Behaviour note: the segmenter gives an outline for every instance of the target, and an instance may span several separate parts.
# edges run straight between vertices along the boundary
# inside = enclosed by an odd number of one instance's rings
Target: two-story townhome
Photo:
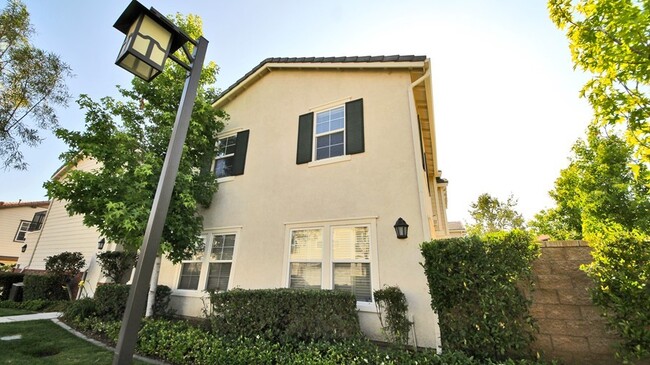
[[[425,56],[381,56],[375,57],[301,58],[267,58],[221,94],[213,107],[225,109],[231,120],[220,136],[221,151],[213,165],[220,185],[210,208],[203,212],[205,251],[177,266],[163,260],[159,282],[173,288],[172,304],[181,315],[200,316],[208,289],[301,288],[346,290],[356,296],[362,330],[373,339],[382,337],[372,292],[387,285],[398,285],[406,295],[418,345],[432,347],[440,346],[437,318],[431,308],[426,279],[421,265],[420,243],[449,235],[446,213],[446,180],[442,178],[437,162],[430,62]],[[394,226],[403,221],[408,224],[408,237],[399,239]]]
[[[18,260],[18,258],[26,244],[27,239],[31,232],[38,232],[42,225],[49,203],[48,201],[20,201],[16,202],[0,202],[0,263],[7,265],[14,265]]]

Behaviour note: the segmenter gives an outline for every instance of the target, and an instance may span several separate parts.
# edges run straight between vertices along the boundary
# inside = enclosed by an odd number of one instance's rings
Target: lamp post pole
[[[205,38],[199,37],[196,45],[191,69],[185,83],[171,136],[148,221],[140,254],[136,268],[134,279],[130,290],[113,361],[113,365],[131,364],[134,352],[142,317],[144,313],[154,262],[157,255],[168,210],[178,170],[191,115],[198,88],[200,76],[207,48],[208,42]]]

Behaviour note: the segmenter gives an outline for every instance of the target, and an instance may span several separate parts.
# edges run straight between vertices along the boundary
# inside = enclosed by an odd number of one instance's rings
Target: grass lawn
[[[77,337],[49,320],[38,320],[5,324],[0,324],[0,337],[22,335],[22,339],[0,341],[0,364],[112,364],[113,353]],[[147,364],[136,360],[134,364]]]
[[[19,315],[30,314],[36,313],[36,312],[18,309],[6,308],[0,308],[0,317],[9,316]]]

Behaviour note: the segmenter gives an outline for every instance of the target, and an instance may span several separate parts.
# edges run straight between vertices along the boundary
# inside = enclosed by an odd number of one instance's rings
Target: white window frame
[[[19,224],[19,226],[14,237],[14,241],[17,242],[24,242],[27,240],[26,239],[25,235],[29,232],[29,228],[31,224],[31,221],[27,220],[21,220]],[[25,237],[24,239],[20,240],[18,237],[20,233],[23,233],[23,237]]]
[[[230,157],[234,157],[235,153],[233,150],[233,153],[227,154],[221,156],[217,155],[213,161],[211,169],[217,178],[218,183],[234,180],[234,175],[229,175],[221,177],[217,177],[215,169],[216,169],[217,161],[221,159],[229,158]],[[230,131],[218,137],[218,142],[222,140],[226,140],[232,137],[237,137],[237,131]],[[235,143],[235,150],[236,148],[236,142]]]
[[[357,301],[357,309],[364,312],[376,312],[376,308],[372,292],[380,288],[377,248],[377,217],[363,217],[359,218],[349,218],[307,222],[295,222],[285,223],[285,251],[283,269],[284,286],[289,288],[290,282],[290,263],[299,261],[291,260],[291,242],[292,232],[297,230],[316,229],[321,229],[323,234],[323,243],[321,269],[321,289],[333,289],[334,285],[334,264],[352,262],[355,260],[333,260],[333,256],[332,233],[334,228],[345,227],[356,227],[365,226],[369,228],[370,250],[369,260],[358,260],[358,262],[370,263],[371,287],[371,302],[363,302]]]
[[[234,288],[233,282],[240,242],[241,232],[241,227],[226,227],[224,228],[218,228],[207,230],[201,235],[205,242],[203,253],[201,260],[185,260],[176,266],[174,284],[173,295],[177,296],[198,297],[204,297],[208,295],[206,288],[209,271],[209,263],[227,262],[231,262],[231,267],[228,284],[228,290]],[[210,254],[214,241],[214,237],[219,235],[235,235],[235,240],[232,260],[211,260]],[[197,289],[179,289],[180,279],[182,268],[182,264],[187,263],[196,262],[201,261],[201,270]]]
[[[347,124],[346,119],[346,104],[342,103],[337,105],[324,107],[312,110],[314,114],[313,124],[312,157],[313,155],[312,162],[326,161],[330,159],[339,159],[344,156],[346,156],[346,129]],[[317,142],[318,138],[338,133],[343,132],[343,151],[342,155],[335,156],[331,156],[326,158],[318,159],[317,156]],[[318,115],[339,108],[343,108],[343,127],[338,129],[325,132],[319,134],[317,131],[318,121]]]

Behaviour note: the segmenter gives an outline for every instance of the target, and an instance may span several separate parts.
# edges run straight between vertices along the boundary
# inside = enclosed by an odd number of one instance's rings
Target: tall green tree
[[[646,164],[639,164],[634,155],[634,148],[627,140],[616,133],[610,128],[600,128],[592,126],[588,131],[587,138],[575,143],[569,166],[560,172],[560,177],[556,180],[554,190],[549,193],[556,202],[556,207],[538,213],[529,225],[540,234],[549,234],[555,239],[581,239],[586,235],[596,233],[606,224],[615,224],[627,231],[637,230],[641,232],[650,233],[650,174]]]
[[[650,163],[650,87],[650,36],[650,4],[646,1],[624,0],[548,0],[548,6],[551,18],[558,28],[566,32],[575,66],[593,75],[581,90],[581,95],[588,99],[594,110],[596,126],[623,124],[626,133],[626,138],[641,162]]]
[[[85,225],[95,227],[111,241],[122,245],[128,250],[136,250],[141,245],[187,72],[172,61],[168,61],[165,71],[149,84],[134,77],[130,89],[118,88],[122,101],[107,96],[96,102],[82,95],[77,103],[86,111],[86,130],[81,132],[63,129],[56,130],[57,136],[68,144],[69,150],[62,156],[65,161],[72,164],[83,159],[94,159],[102,167],[92,171],[70,170],[63,180],[51,181],[44,184],[50,197],[67,201],[66,208],[69,214],[82,214]],[[161,249],[174,263],[191,256],[201,245],[202,218],[198,213],[198,209],[209,206],[218,186],[210,165],[214,159],[217,134],[223,127],[227,114],[212,107],[211,102],[216,98],[216,91],[209,86],[215,82],[217,67],[213,61],[204,66],[179,169],[162,238]],[[174,23],[195,39],[202,34],[202,23],[200,17],[175,15]]]
[[[474,235],[483,235],[487,233],[502,231],[509,231],[515,229],[525,229],[523,216],[515,210],[518,201],[511,194],[504,203],[498,200],[500,199],[485,193],[479,196],[476,202],[472,203],[469,212],[475,223],[467,225],[467,229],[468,233]]]
[[[21,151],[21,144],[33,147],[43,141],[39,134],[40,129],[54,129],[59,125],[55,110],[55,106],[67,106],[70,95],[64,82],[71,74],[70,67],[55,54],[34,47],[29,41],[35,30],[30,24],[29,13],[25,5],[18,0],[10,0],[0,14],[0,164],[3,168],[26,169],[27,164]]]

